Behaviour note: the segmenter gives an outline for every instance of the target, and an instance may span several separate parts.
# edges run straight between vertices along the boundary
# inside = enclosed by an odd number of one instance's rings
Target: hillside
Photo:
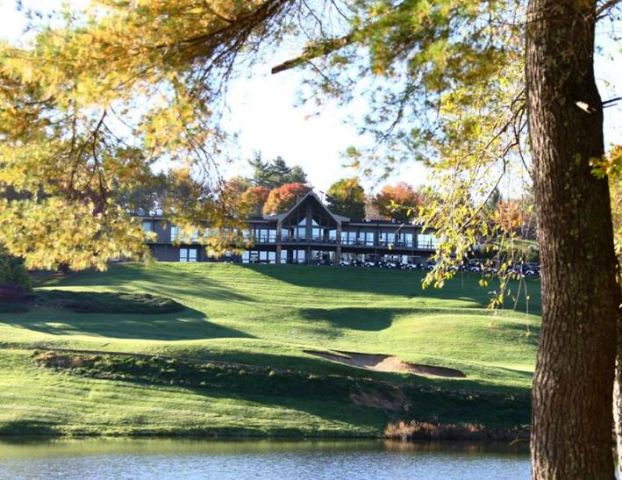
[[[487,311],[488,289],[479,288],[476,275],[464,274],[440,290],[421,290],[422,272],[292,266],[240,266],[221,264],[160,264],[150,266],[121,264],[104,273],[85,273],[48,281],[37,288],[40,297],[56,289],[84,292],[141,292],[172,298],[186,308],[177,312],[151,314],[109,313],[78,313],[54,304],[37,304],[24,313],[0,313],[0,434],[165,434],[363,436],[381,435],[389,421],[414,420],[438,423],[476,423],[491,427],[515,427],[529,422],[529,390],[536,352],[539,316],[524,313],[524,298],[519,299],[517,310]],[[411,373],[401,367],[413,365],[454,369],[466,378]],[[528,281],[530,313],[539,311],[539,284]],[[359,357],[351,352],[377,355]]]

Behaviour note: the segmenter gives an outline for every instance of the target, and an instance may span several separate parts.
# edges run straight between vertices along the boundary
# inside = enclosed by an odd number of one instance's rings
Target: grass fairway
[[[77,313],[64,309],[36,307],[25,313],[0,313],[0,434],[168,434],[354,436],[380,436],[388,422],[413,419],[441,423],[479,423],[490,427],[522,425],[529,422],[528,396],[539,332],[539,283],[528,280],[529,302],[527,315],[524,296],[519,299],[516,310],[486,311],[489,289],[479,288],[477,275],[463,274],[440,290],[421,290],[422,273],[363,269],[286,266],[240,266],[221,264],[159,264],[149,266],[129,264],[115,267],[105,273],[84,273],[42,284],[38,289],[151,293],[172,298],[188,308],[180,312],[153,315]],[[111,361],[125,362],[122,352],[180,360],[162,376],[141,376],[136,367],[152,360],[140,360],[114,375],[40,367],[34,360],[35,351],[70,349],[113,353]],[[459,369],[467,378],[435,378],[402,373],[377,372],[346,366],[304,352],[312,349],[394,355],[403,361]],[[385,402],[355,400],[351,391],[383,397]],[[388,405],[387,395],[400,399],[402,406]],[[208,368],[197,375],[193,362],[200,362]],[[207,371],[211,380],[199,384],[194,381]]]

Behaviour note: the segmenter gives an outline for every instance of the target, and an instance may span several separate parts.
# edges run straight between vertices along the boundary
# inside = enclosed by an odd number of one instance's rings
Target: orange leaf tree
[[[290,209],[300,197],[310,191],[311,188],[301,183],[288,183],[271,190],[265,203],[263,209],[263,213],[267,215],[282,213]]]

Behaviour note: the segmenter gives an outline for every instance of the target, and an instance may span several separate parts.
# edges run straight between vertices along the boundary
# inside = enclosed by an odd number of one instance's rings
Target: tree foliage
[[[418,192],[410,185],[404,182],[400,182],[394,185],[385,185],[377,195],[373,199],[373,203],[381,215],[391,218],[399,222],[411,222],[417,217],[419,208],[423,207],[423,195]]]
[[[242,195],[242,201],[246,206],[251,217],[260,217],[262,214],[264,206],[269,196],[271,191],[269,188],[263,186],[249,187]]]
[[[517,236],[524,239],[535,240],[536,222],[534,216],[533,204],[530,198],[526,196],[519,199],[500,200],[497,204],[493,216],[493,220],[501,231],[509,236]]]
[[[357,178],[346,178],[338,181],[331,185],[326,193],[326,199],[328,207],[332,212],[345,216],[353,220],[361,220],[365,218],[365,207],[367,198],[364,190]]]
[[[41,28],[33,44],[25,49],[2,43],[0,52],[0,193],[13,190],[19,198],[4,198],[0,207],[0,242],[12,253],[24,257],[28,265],[51,269],[65,262],[77,269],[92,267],[104,268],[109,260],[121,257],[136,258],[145,257],[144,236],[139,225],[119,201],[119,187],[131,192],[143,187],[152,176],[152,167],[163,159],[191,172],[203,185],[200,207],[163,212],[191,223],[213,222],[215,231],[224,232],[233,225],[225,212],[230,199],[220,193],[222,187],[216,158],[225,136],[218,127],[219,112],[216,100],[241,48],[265,38],[277,37],[282,26],[274,24],[274,17],[286,14],[290,1],[246,1],[199,2],[187,0],[139,2],[95,1],[89,13],[67,12],[54,28]],[[173,203],[177,208],[189,204],[176,197]]]
[[[310,191],[311,188],[301,183],[289,183],[271,190],[263,208],[263,213],[267,215],[272,215],[285,212],[292,208],[295,204],[302,196]]]
[[[269,162],[263,160],[260,154],[257,154],[249,163],[253,170],[251,181],[255,186],[265,187],[271,189],[278,187],[287,183],[307,183],[307,176],[303,169],[299,166],[290,167],[283,158],[279,156]]]

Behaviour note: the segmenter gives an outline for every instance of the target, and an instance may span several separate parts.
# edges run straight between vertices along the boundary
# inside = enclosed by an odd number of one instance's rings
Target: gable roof
[[[332,213],[321,201],[317,195],[311,190],[300,198],[291,209],[286,212],[282,214],[274,215],[267,218],[274,219],[280,222],[284,221],[298,209],[307,199],[311,199],[315,204],[338,224],[350,221],[349,217],[346,217]]]

